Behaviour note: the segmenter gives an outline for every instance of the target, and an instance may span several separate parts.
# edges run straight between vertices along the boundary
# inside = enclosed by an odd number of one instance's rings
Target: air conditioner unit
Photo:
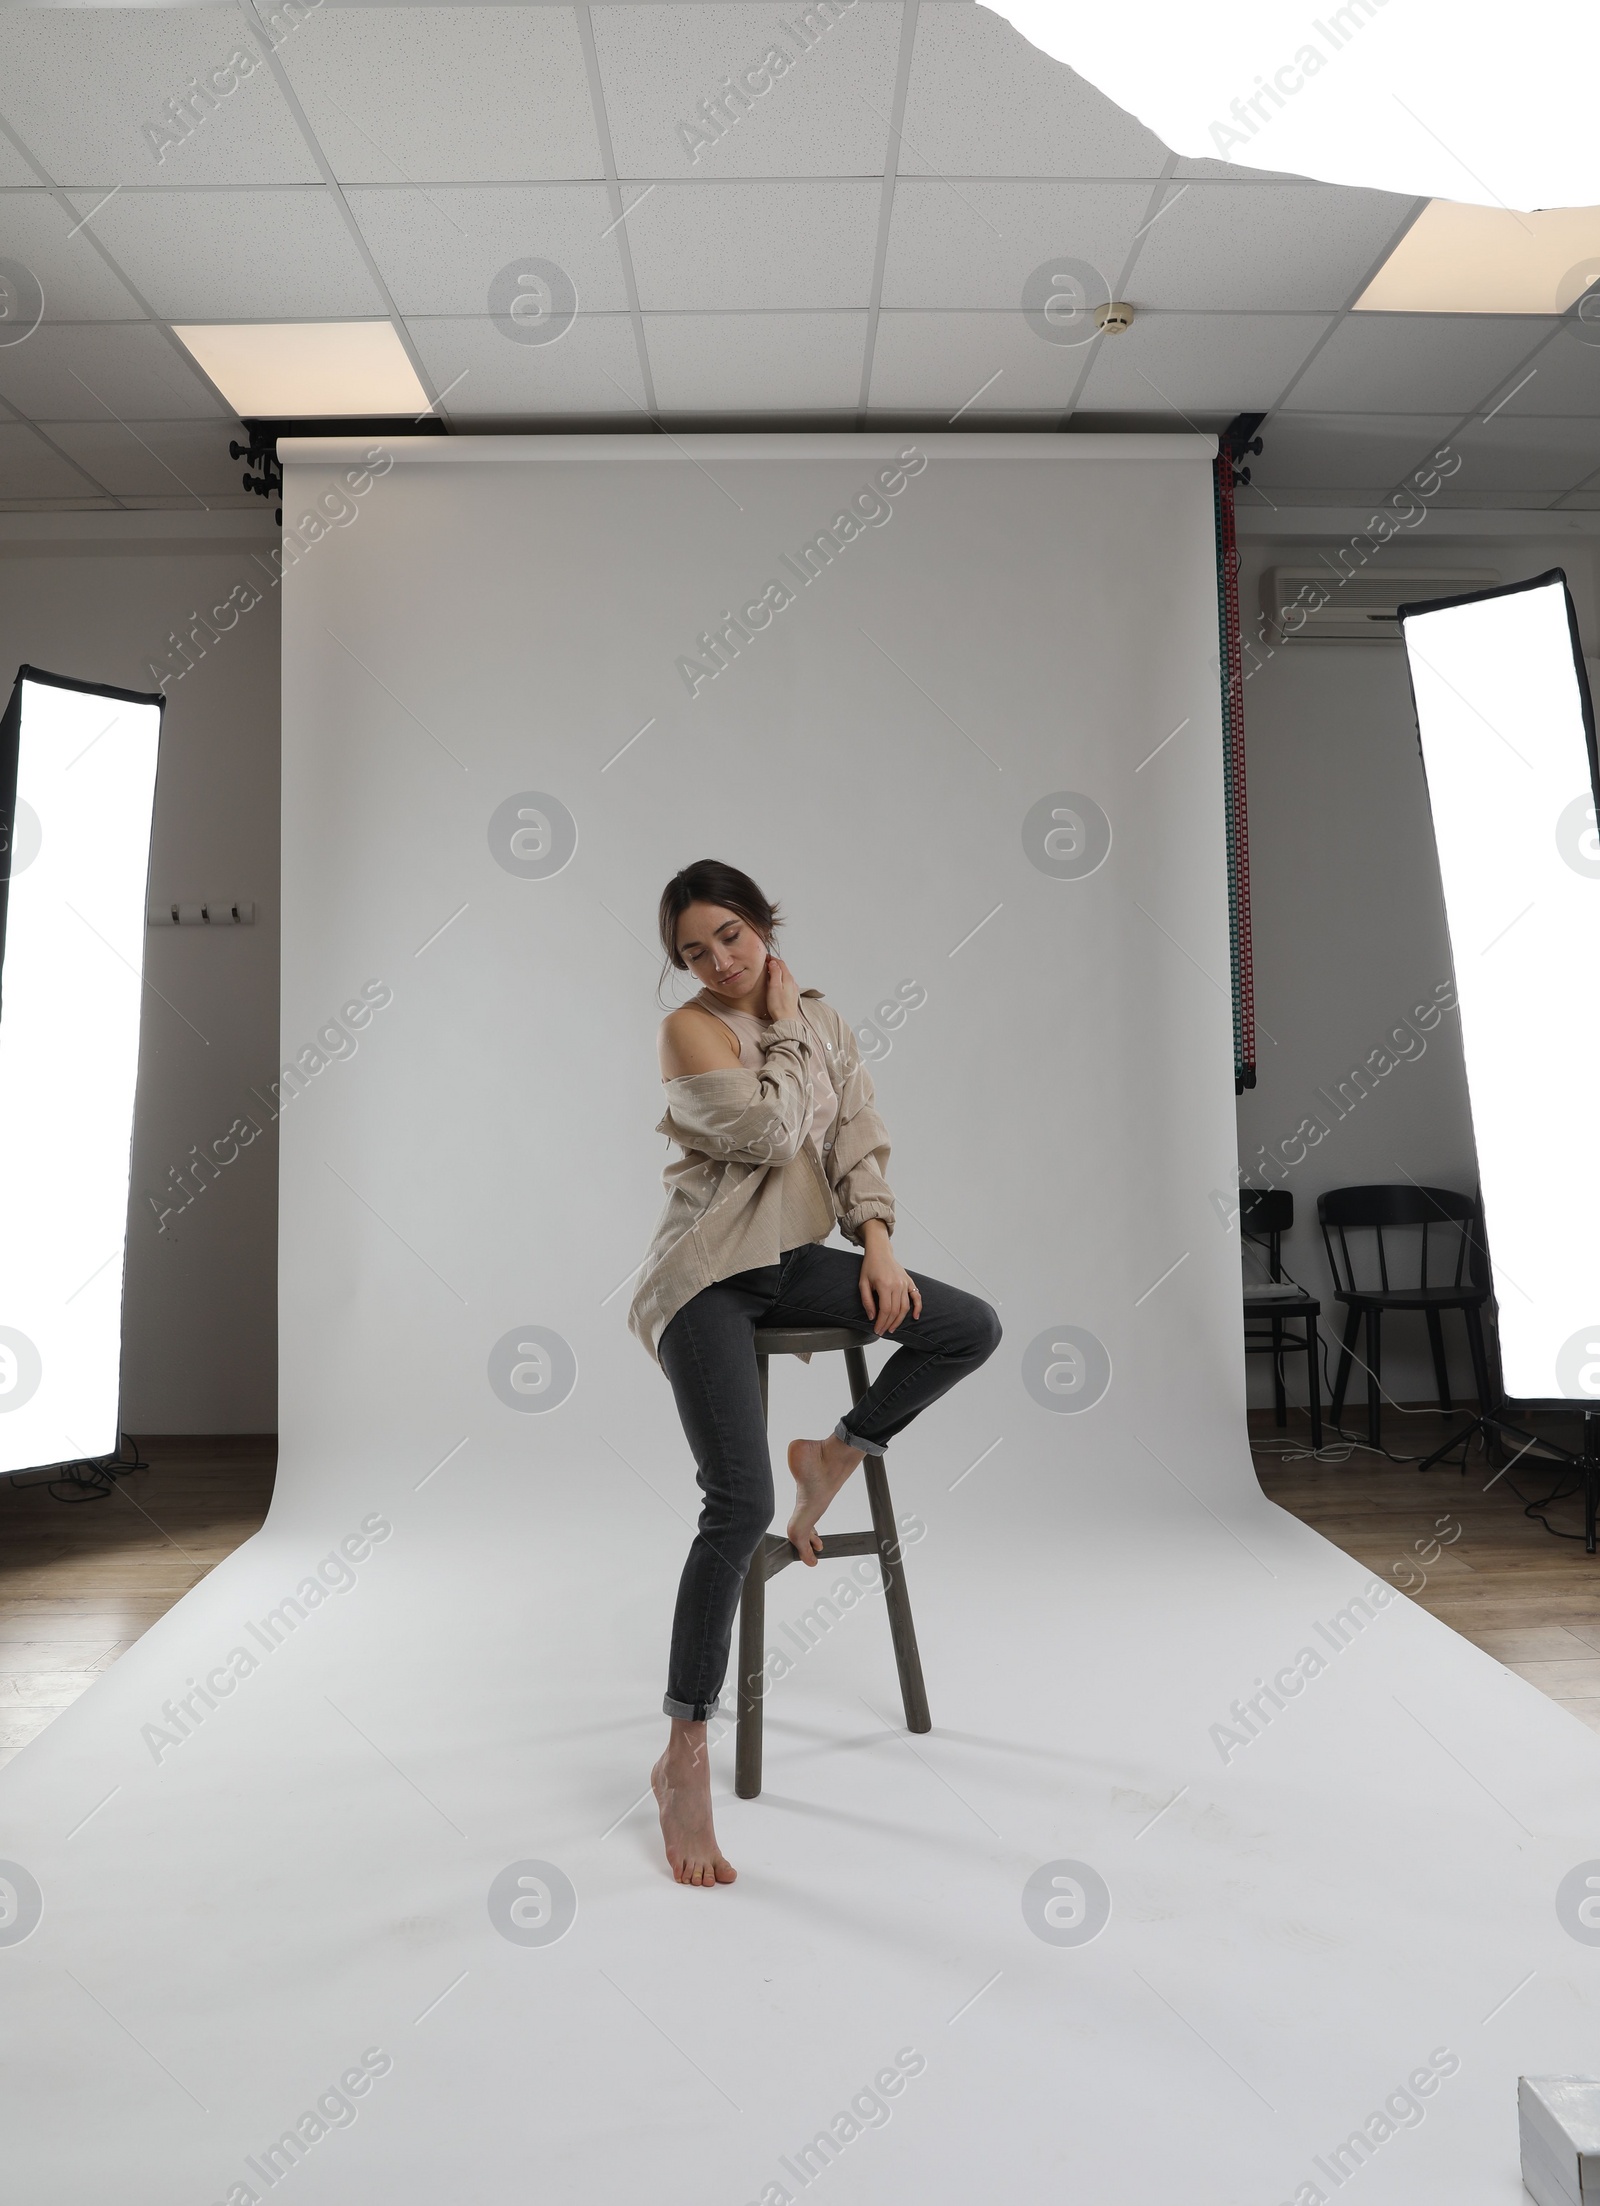
[[[1497,584],[1501,578],[1497,571],[1477,569],[1412,568],[1388,565],[1380,556],[1365,572],[1346,548],[1326,563],[1270,568],[1263,573],[1260,590],[1264,641],[1273,647],[1285,641],[1329,640],[1364,641],[1399,640],[1397,608],[1403,604],[1466,593]]]

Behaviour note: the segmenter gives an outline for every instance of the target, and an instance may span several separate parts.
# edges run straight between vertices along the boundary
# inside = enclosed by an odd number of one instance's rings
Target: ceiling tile
[[[1099,280],[1099,300],[1109,297],[1151,197],[1148,184],[1048,180],[1000,183],[964,180],[954,183],[902,179],[896,187],[884,277],[883,304],[900,307],[1021,309],[1025,285],[1054,257],[1085,263]]]
[[[1553,505],[1561,494],[1549,489],[1534,490],[1523,485],[1514,489],[1494,490],[1479,487],[1456,493],[1447,483],[1430,503],[1441,508],[1454,507],[1463,510],[1536,510]]]
[[[769,5],[673,5],[595,6],[592,18],[618,174],[639,177],[880,175],[885,165],[902,15],[898,1],[854,0],[828,22],[814,13],[810,32],[793,11],[786,21]],[[725,102],[722,138],[698,111],[706,100]]]
[[[646,341],[660,410],[673,413],[733,413],[841,410],[858,405],[867,317],[863,312],[727,314],[652,314],[646,318]]]
[[[96,488],[28,426],[0,422],[0,505],[12,500],[57,499],[77,503],[96,497]]]
[[[42,289],[45,320],[142,319],[141,310],[124,283],[107,266],[84,227],[75,238],[69,234],[80,217],[66,213],[51,193],[41,190],[0,194],[0,252],[29,269]]]
[[[1018,409],[1060,412],[1069,406],[1086,361],[1085,349],[1054,344],[1038,337],[1019,312],[896,312],[885,309],[879,317],[869,400],[872,409],[936,410],[952,416],[960,409],[969,427],[972,416]]]
[[[1359,313],[1342,318],[1287,398],[1296,412],[1368,411],[1382,413],[1455,408],[1458,414],[1479,404],[1532,351],[1550,326],[1545,322],[1523,317],[1472,317]]]
[[[1461,452],[1464,464],[1451,485],[1460,492],[1500,490],[1566,490],[1589,478],[1600,465],[1600,420],[1553,417],[1518,419],[1503,411],[1488,422],[1474,421],[1450,436],[1453,447]]]
[[[524,344],[505,335],[493,320],[413,318],[406,325],[450,415],[459,420],[500,420],[521,416],[616,412],[631,415],[644,410],[644,393],[631,317],[626,314],[580,314],[558,340],[542,345]]]
[[[567,274],[583,311],[627,311],[628,299],[609,195],[603,182],[480,187],[432,186],[395,190],[352,186],[347,200],[402,314],[479,317],[491,313],[490,290],[497,276],[530,257],[551,262]]]
[[[1169,415],[1164,426],[1178,427],[1170,415],[1202,410],[1238,411],[1270,408],[1328,325],[1321,315],[1146,313],[1126,333],[1096,340],[1094,358],[1078,405],[1095,412],[1150,411]]]
[[[176,320],[299,319],[383,314],[383,301],[332,197],[323,188],[276,191],[122,193],[95,218],[101,239],[160,316]]]
[[[1185,183],[1172,181],[1163,208],[1146,230],[1128,287],[1135,302],[1157,307],[1260,311],[1341,310],[1358,291],[1410,213],[1411,199],[1314,183]]]
[[[139,419],[195,420],[232,418],[162,329],[148,323],[54,325],[46,323],[24,344],[0,350],[0,398],[36,421],[104,420],[110,414]]]
[[[185,498],[194,504],[241,490],[242,464],[228,456],[229,434],[238,435],[233,425],[159,421],[118,423],[104,421],[63,423],[49,429],[53,440],[113,494]]]
[[[282,43],[282,61],[339,181],[386,183],[600,178],[603,169],[585,62],[572,7],[465,6],[323,8]]]
[[[866,179],[662,184],[632,203],[627,220],[640,303],[648,311],[707,309],[806,309],[868,306],[875,255],[881,185]]]
[[[1295,172],[1274,170],[1232,163],[1210,157],[1180,157],[1174,163],[1173,175],[1180,180],[1191,177],[1248,182],[1275,181],[1304,181]]]
[[[1271,493],[1281,488],[1315,486],[1343,492],[1356,490],[1381,496],[1416,472],[1446,441],[1458,418],[1452,414],[1387,416],[1327,415],[1287,412],[1275,415],[1262,429],[1264,452],[1250,461],[1253,482]]]
[[[252,39],[238,7],[110,8],[0,10],[0,76],[7,118],[56,183],[85,186],[295,182],[316,180],[318,172],[293,116],[266,63],[264,33]],[[190,135],[181,138],[169,104],[189,99]],[[311,38],[319,26],[307,20],[291,36]],[[241,73],[233,57],[243,54],[248,65]]]
[[[1153,177],[1160,173],[1168,154],[1158,138],[1069,68],[1033,47],[998,14],[964,0],[926,0],[920,7],[898,165],[900,174]]]
[[[36,186],[39,180],[31,166],[4,136],[0,136],[0,188]]]
[[[1526,347],[1528,355],[1509,365],[1501,384],[1484,390],[1481,410],[1487,413],[1501,406],[1506,416],[1555,414],[1600,416],[1600,325],[1567,316],[1557,326],[1550,341],[1534,354],[1531,340]],[[1541,322],[1528,328],[1530,341],[1534,330],[1549,327]]]

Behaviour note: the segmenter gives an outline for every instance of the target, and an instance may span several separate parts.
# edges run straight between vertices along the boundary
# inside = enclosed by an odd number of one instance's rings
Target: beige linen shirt
[[[849,1240],[864,1248],[864,1221],[877,1216],[893,1232],[894,1199],[885,1177],[890,1144],[853,1031],[814,987],[800,991],[800,1016],[771,1022],[764,1037],[765,1057],[760,1071],[738,1065],[667,1080],[667,1110],[656,1127],[683,1151],[663,1167],[667,1200],[651,1241],[628,1314],[629,1328],[659,1365],[659,1338],[678,1309],[705,1286],[749,1268],[775,1263],[786,1248],[827,1239],[836,1222]],[[812,1107],[808,1068],[819,1057],[838,1095],[839,1111],[820,1153],[809,1133]]]

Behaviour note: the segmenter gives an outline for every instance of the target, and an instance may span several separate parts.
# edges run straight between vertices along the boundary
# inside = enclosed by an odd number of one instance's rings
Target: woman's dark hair
[[[679,871],[669,882],[661,895],[658,919],[660,937],[669,967],[687,970],[677,946],[677,920],[692,903],[706,903],[733,911],[753,927],[769,945],[782,923],[778,905],[768,900],[754,881],[743,871],[719,861],[707,859],[696,861]]]

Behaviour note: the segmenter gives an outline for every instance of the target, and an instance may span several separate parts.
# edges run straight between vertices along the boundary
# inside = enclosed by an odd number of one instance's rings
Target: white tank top
[[[689,1001],[698,1003],[718,1017],[730,1028],[739,1044],[741,1066],[759,1072],[764,1058],[763,1040],[771,1024],[751,1013],[730,1009],[713,1001],[708,990],[703,988]],[[831,1081],[814,1044],[809,1057],[809,1073],[812,1101],[809,1131],[820,1155],[829,1130],[837,1114],[838,1102]]]

